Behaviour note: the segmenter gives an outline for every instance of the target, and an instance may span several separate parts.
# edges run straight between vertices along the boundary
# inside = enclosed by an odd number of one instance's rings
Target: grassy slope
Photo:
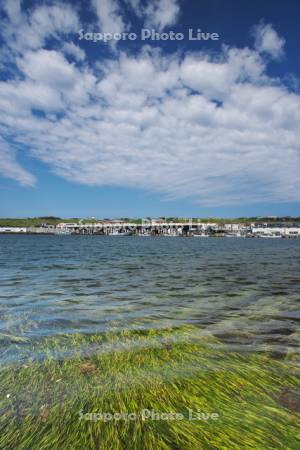
[[[78,223],[80,219],[78,218],[65,218],[43,217],[36,218],[0,218],[0,228],[5,226],[10,227],[22,227],[39,226],[44,223],[52,225],[57,225],[58,223],[65,222]],[[280,221],[280,218],[276,219],[262,218],[257,218],[237,218],[233,219],[219,218],[192,218],[194,224],[199,220],[204,223],[259,223],[269,223],[276,222]],[[168,222],[184,222],[188,223],[192,219],[184,218],[177,218],[164,218]],[[142,218],[132,219],[124,218],[122,219],[131,223],[142,223]],[[289,219],[283,220],[287,223],[300,223],[300,218],[293,218]],[[88,219],[82,219],[82,223],[87,223],[96,222],[96,220]]]
[[[61,222],[65,221],[72,222],[78,222],[78,219],[70,219],[50,218],[0,218],[0,227],[6,226],[9,227],[22,227],[39,226],[44,223],[46,223],[52,225],[56,225]]]

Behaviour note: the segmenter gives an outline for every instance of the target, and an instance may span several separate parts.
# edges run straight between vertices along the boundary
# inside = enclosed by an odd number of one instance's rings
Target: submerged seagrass
[[[88,236],[0,236],[0,448],[21,450],[146,449],[298,450],[300,446],[298,429],[300,404],[299,393],[299,286],[300,240],[193,239],[185,239]],[[145,409],[158,413],[181,414],[185,419],[167,420],[141,419],[141,412]],[[135,420],[96,420],[101,413],[136,414]],[[189,409],[206,415],[219,414],[216,420],[189,420]]]
[[[237,449],[299,449],[299,403],[288,400],[293,394],[299,392],[299,375],[292,370],[289,361],[273,361],[267,353],[241,355],[232,351],[209,333],[193,326],[185,326],[173,329],[113,332],[92,335],[74,334],[45,338],[37,343],[36,352],[45,355],[41,360],[28,359],[25,345],[18,365],[11,364],[0,371],[1,399],[0,448],[37,449],[100,449]],[[185,418],[181,420],[162,420],[142,419],[138,417],[143,409],[164,413],[182,413]],[[137,420],[95,420],[96,416],[91,413],[136,413]],[[218,414],[218,420],[189,420],[189,411]]]

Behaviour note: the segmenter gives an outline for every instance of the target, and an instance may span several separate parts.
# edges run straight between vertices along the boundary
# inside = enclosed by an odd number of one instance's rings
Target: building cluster
[[[132,222],[121,220],[114,220],[94,221],[90,223],[85,223],[82,221],[74,223],[63,222],[56,225],[43,224],[42,226],[34,227],[0,227],[0,233],[39,234],[49,234],[56,235],[73,234],[77,235],[84,234],[92,234],[116,236],[132,235],[141,236],[173,236],[196,237],[237,237],[260,238],[300,238],[300,223],[294,223],[276,222],[268,223],[248,223],[204,222],[200,220],[195,220],[176,222],[166,221],[162,219],[151,219]]]

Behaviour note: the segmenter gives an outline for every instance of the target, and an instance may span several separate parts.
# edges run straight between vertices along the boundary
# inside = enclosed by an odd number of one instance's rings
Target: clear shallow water
[[[32,344],[42,337],[68,333],[96,333],[111,330],[175,327],[184,324],[192,324],[217,336],[235,350],[244,351],[270,348],[277,355],[285,355],[289,348],[299,349],[300,339],[299,335],[300,265],[300,241],[279,239],[173,238],[81,236],[22,236],[0,235],[0,362],[17,357],[19,347]],[[17,341],[21,336],[26,342]]]

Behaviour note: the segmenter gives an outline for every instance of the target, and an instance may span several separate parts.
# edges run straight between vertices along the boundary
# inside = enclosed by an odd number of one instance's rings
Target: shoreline
[[[300,234],[295,236],[277,235],[244,235],[222,234],[207,234],[203,235],[197,234],[190,234],[186,235],[180,234],[169,234],[165,233],[155,234],[138,234],[140,233],[124,234],[120,233],[118,234],[96,233],[98,232],[90,233],[78,233],[74,232],[68,233],[46,232],[16,232],[12,231],[6,232],[0,232],[0,236],[60,236],[90,236],[113,237],[147,237],[162,238],[166,237],[195,238],[204,238],[202,239],[211,238],[224,238],[247,239],[277,239],[300,240]]]

